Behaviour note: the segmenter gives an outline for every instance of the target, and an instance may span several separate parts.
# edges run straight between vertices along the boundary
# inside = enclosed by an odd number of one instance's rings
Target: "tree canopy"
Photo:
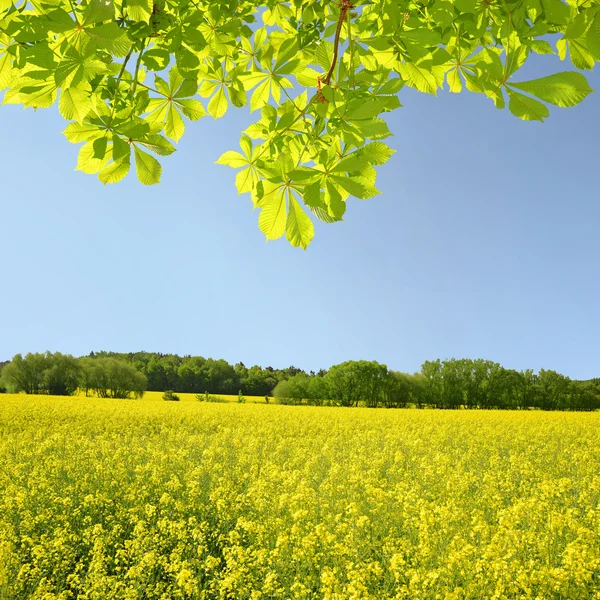
[[[45,109],[58,101],[59,112],[69,123],[64,132],[68,141],[82,144],[76,169],[97,176],[104,184],[121,182],[134,162],[138,179],[146,186],[160,182],[162,166],[156,158],[172,154],[188,123],[209,115],[218,120],[232,107],[248,105],[258,118],[241,134],[239,151],[226,151],[216,162],[239,170],[234,181],[239,193],[250,193],[254,207],[259,209],[259,227],[269,240],[285,236],[292,245],[306,248],[314,234],[313,217],[328,223],[342,220],[349,196],[365,200],[378,194],[375,168],[387,162],[393,152],[382,140],[392,135],[382,115],[401,106],[397,94],[405,85],[430,95],[445,87],[455,94],[465,90],[489,97],[498,109],[506,107],[519,119],[543,121],[549,114],[548,105],[574,107],[592,91],[584,75],[568,67],[538,79],[525,81],[518,71],[532,54],[556,54],[579,70],[592,69],[600,59],[600,6],[596,0],[441,0],[291,1],[261,0],[0,0],[0,91],[5,90],[3,103]]]

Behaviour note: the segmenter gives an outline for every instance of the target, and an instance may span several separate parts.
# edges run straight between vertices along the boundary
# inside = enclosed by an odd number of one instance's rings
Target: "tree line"
[[[276,369],[270,366],[263,367],[256,365],[247,368],[242,362],[233,365],[223,359],[205,358],[201,356],[181,356],[173,354],[163,354],[150,352],[118,353],[101,351],[103,352],[93,352],[88,356],[95,359],[106,357],[125,361],[147,377],[149,391],[173,390],[185,393],[203,393],[208,390],[212,394],[237,394],[241,388],[246,395],[257,396],[271,395],[278,382],[305,371],[293,366],[282,369]]]
[[[127,362],[107,357],[95,359],[85,357],[79,358],[59,353],[29,353],[24,357],[20,354],[15,355],[11,361],[3,366],[0,372],[0,390],[16,393],[23,392],[27,394],[44,394],[64,396],[72,395],[81,390],[87,394],[92,393],[104,398],[117,398],[142,397],[147,388],[147,378]]]
[[[33,394],[71,395],[80,389],[96,393],[102,397],[122,397],[139,394],[146,390],[155,391],[175,390],[179,392],[190,393],[237,394],[242,389],[246,395],[270,396],[279,382],[304,371],[293,366],[284,369],[264,368],[257,365],[248,368],[241,362],[234,366],[222,359],[205,358],[200,356],[183,356],[147,352],[121,353],[101,351],[79,358],[59,353],[30,353],[24,356],[18,354],[9,362],[0,364],[0,390]]]
[[[411,406],[422,408],[456,409],[460,408],[497,409],[592,410],[600,409],[600,379],[577,381],[554,371],[541,369],[537,374],[531,370],[519,371],[504,368],[498,363],[481,359],[454,359],[425,361],[418,373],[410,374],[389,370],[387,366],[374,361],[348,361],[332,367],[320,377],[299,373],[278,384],[274,390],[274,395],[278,402],[296,404],[324,404],[350,407],[357,406],[399,408]]]
[[[410,374],[391,370],[376,361],[347,361],[325,370],[307,372],[293,366],[284,369],[264,368],[256,365],[248,368],[241,362],[233,365],[222,359],[145,352],[117,353],[101,351],[79,358],[59,353],[30,353],[25,356],[18,354],[0,368],[0,390],[33,394],[71,395],[80,390],[100,396],[118,398],[141,397],[146,390],[157,391],[172,390],[191,393],[235,394],[240,392],[253,396],[274,396],[279,403],[400,408],[405,407],[452,409],[463,408],[492,409],[595,410],[600,408],[600,379],[577,381],[554,371],[541,369],[537,374],[532,370],[518,371],[502,367],[499,363],[482,359],[454,359],[425,361],[418,373]]]

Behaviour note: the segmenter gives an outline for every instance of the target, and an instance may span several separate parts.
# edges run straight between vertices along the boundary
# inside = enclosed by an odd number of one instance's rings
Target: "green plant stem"
[[[133,99],[135,96],[138,81],[137,80],[142,57],[147,44],[147,40],[145,38],[142,43],[142,47],[141,48],[138,55],[135,67],[135,71],[133,79],[131,91]]]
[[[127,65],[132,55],[133,51],[133,47],[131,47],[123,62],[117,78],[115,92],[113,99],[113,107],[111,117],[115,115],[114,114],[116,109],[116,101],[119,94],[119,87]]]
[[[350,66],[351,80],[350,85],[353,90],[355,83],[354,76],[355,72],[354,65],[354,42],[352,37],[351,26],[351,21],[350,12],[348,9],[346,16],[346,23],[348,31],[348,39],[350,55]]]

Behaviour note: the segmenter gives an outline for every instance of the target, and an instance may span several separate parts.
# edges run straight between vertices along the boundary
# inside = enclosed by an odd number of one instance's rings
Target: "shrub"
[[[198,401],[202,402],[225,403],[229,401],[227,399],[219,396],[212,395],[207,391],[203,394],[196,394],[195,397]]]
[[[207,400],[208,402],[219,403],[226,403],[229,401],[225,398],[220,396],[213,395],[209,395]]]
[[[162,397],[164,401],[180,401],[180,397],[176,394],[175,394],[173,390],[165,390]]]

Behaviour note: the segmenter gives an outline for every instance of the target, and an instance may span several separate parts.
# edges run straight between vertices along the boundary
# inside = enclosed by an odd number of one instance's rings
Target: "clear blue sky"
[[[248,195],[236,196],[233,170],[212,164],[224,150],[236,148],[240,130],[251,120],[246,110],[235,110],[216,123],[207,118],[190,126],[175,155],[164,160],[163,184],[146,189],[131,176],[118,186],[103,187],[95,177],[73,171],[78,150],[60,135],[64,125],[55,108],[36,112],[12,106],[0,107],[2,184],[0,191],[2,286],[0,294],[0,361],[18,352],[53,350],[79,355],[101,349],[119,351],[145,350],[222,357],[232,362],[317,369],[348,359],[375,359],[397,370],[413,372],[427,359],[450,357],[484,357],[513,368],[553,368],[573,378],[600,376],[600,235],[600,198],[599,185],[600,94],[593,94],[573,110],[553,108],[545,124],[522,122],[478,95],[441,93],[436,99],[403,89],[399,97],[405,106],[388,119],[395,136],[389,141],[398,152],[380,171],[378,185],[384,194],[368,201],[350,200],[345,222],[332,225],[317,224],[315,240],[306,253],[282,241],[265,243]],[[532,76],[570,68],[551,57],[538,57]],[[589,77],[593,88],[600,89],[599,75]]]

